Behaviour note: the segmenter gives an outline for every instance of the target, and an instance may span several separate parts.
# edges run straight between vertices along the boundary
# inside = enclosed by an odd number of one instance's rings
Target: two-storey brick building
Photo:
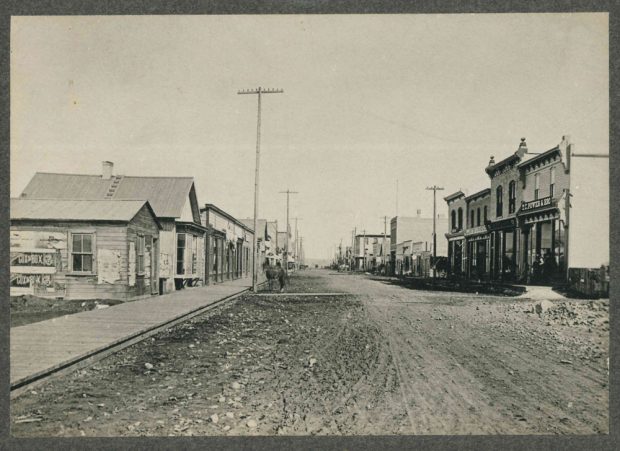
[[[490,277],[495,280],[510,281],[516,280],[518,260],[517,255],[519,251],[519,229],[516,214],[521,202],[521,190],[519,189],[520,173],[519,165],[527,152],[526,138],[522,138],[518,149],[510,156],[496,163],[493,156],[485,170],[491,181],[490,194],[489,222],[490,240]]]

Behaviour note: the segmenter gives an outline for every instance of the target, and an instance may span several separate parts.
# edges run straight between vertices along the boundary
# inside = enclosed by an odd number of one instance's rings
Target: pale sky
[[[424,15],[166,16],[13,17],[11,27],[11,196],[17,196],[36,171],[100,174],[102,160],[114,161],[116,175],[194,176],[200,204],[213,203],[239,218],[252,217],[256,128],[256,96],[236,95],[239,89],[262,87],[284,89],[284,94],[264,95],[262,123],[260,217],[285,223],[286,196],[277,192],[290,188],[300,193],[291,197],[291,217],[299,216],[307,257],[327,258],[332,245],[350,242],[352,228],[382,234],[384,215],[395,216],[395,179],[399,179],[399,215],[432,215],[432,194],[424,187],[435,184],[445,187],[439,198],[459,189],[472,193],[490,185],[484,169],[491,154],[499,160],[516,150],[521,137],[526,137],[529,150],[540,152],[556,146],[564,135],[570,135],[580,153],[609,153],[608,18],[606,14]],[[607,159],[590,167],[588,178],[599,180],[599,189],[608,190]],[[608,211],[608,191],[596,197],[597,209]],[[447,210],[442,199],[437,211]]]

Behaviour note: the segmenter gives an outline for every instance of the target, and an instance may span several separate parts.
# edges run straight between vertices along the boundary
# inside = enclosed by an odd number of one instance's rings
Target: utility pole
[[[363,231],[363,266],[362,268],[365,272],[366,270],[366,239],[365,228]]]
[[[289,219],[289,210],[290,194],[298,194],[298,192],[291,191],[288,189],[284,191],[279,192],[287,195],[287,211],[286,215],[287,219],[286,236],[285,261],[285,271],[288,276],[288,263],[289,241],[290,228]]]
[[[252,287],[253,291],[257,292],[258,265],[259,251],[257,241],[257,222],[258,214],[259,192],[259,179],[260,157],[261,118],[261,98],[262,94],[268,94],[283,93],[283,89],[264,89],[259,87],[256,89],[242,90],[238,91],[238,95],[245,94],[257,94],[258,98],[257,119],[256,159],[255,170],[254,208],[253,233],[253,250],[254,254],[253,258]]]
[[[437,243],[436,236],[436,191],[441,190],[445,188],[434,185],[431,187],[427,187],[426,190],[433,190],[433,255],[434,265],[438,264],[437,263],[436,246]],[[433,278],[437,277],[436,276],[436,267],[433,271]]]
[[[295,220],[295,262],[298,268],[300,263],[299,257],[300,255],[299,238],[298,240],[299,235],[298,230],[298,220],[302,220],[304,218],[294,217],[296,218],[291,218]]]
[[[387,269],[385,268],[386,262],[386,257],[385,259],[386,251],[385,247],[386,245],[386,238],[387,220],[387,216],[383,216],[382,218],[384,221],[383,244],[382,242],[382,264],[384,265],[384,269]]]
[[[351,265],[351,272],[355,268],[357,261],[356,262],[357,250],[357,229],[355,226],[353,233],[353,248],[352,253],[353,257]]]

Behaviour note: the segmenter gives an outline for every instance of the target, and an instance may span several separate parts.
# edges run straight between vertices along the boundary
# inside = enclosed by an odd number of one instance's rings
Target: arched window
[[[516,206],[516,183],[515,181],[511,181],[509,185],[509,214],[511,214],[515,212]]]
[[[470,227],[474,227],[475,226],[474,221],[474,210],[472,209],[470,213]]]
[[[477,209],[477,224],[475,225],[480,226],[481,220],[481,211],[479,207]]]
[[[462,229],[463,225],[463,212],[462,208],[459,207],[458,212],[458,228],[459,230]]]
[[[500,218],[503,214],[503,189],[501,185],[496,188],[496,216]]]
[[[488,219],[488,208],[485,204],[483,211],[484,220],[485,224]]]
[[[457,211],[453,210],[451,212],[451,228],[453,229],[457,229],[456,216],[456,212]]]

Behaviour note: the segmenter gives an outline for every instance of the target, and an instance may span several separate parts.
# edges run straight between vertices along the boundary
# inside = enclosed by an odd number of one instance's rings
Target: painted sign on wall
[[[28,266],[51,267],[56,267],[56,259],[55,250],[39,250],[28,252],[10,252],[10,258],[11,266]]]
[[[53,274],[21,274],[11,274],[10,279],[10,286],[18,288],[34,288],[35,286],[48,287],[53,286]]]

